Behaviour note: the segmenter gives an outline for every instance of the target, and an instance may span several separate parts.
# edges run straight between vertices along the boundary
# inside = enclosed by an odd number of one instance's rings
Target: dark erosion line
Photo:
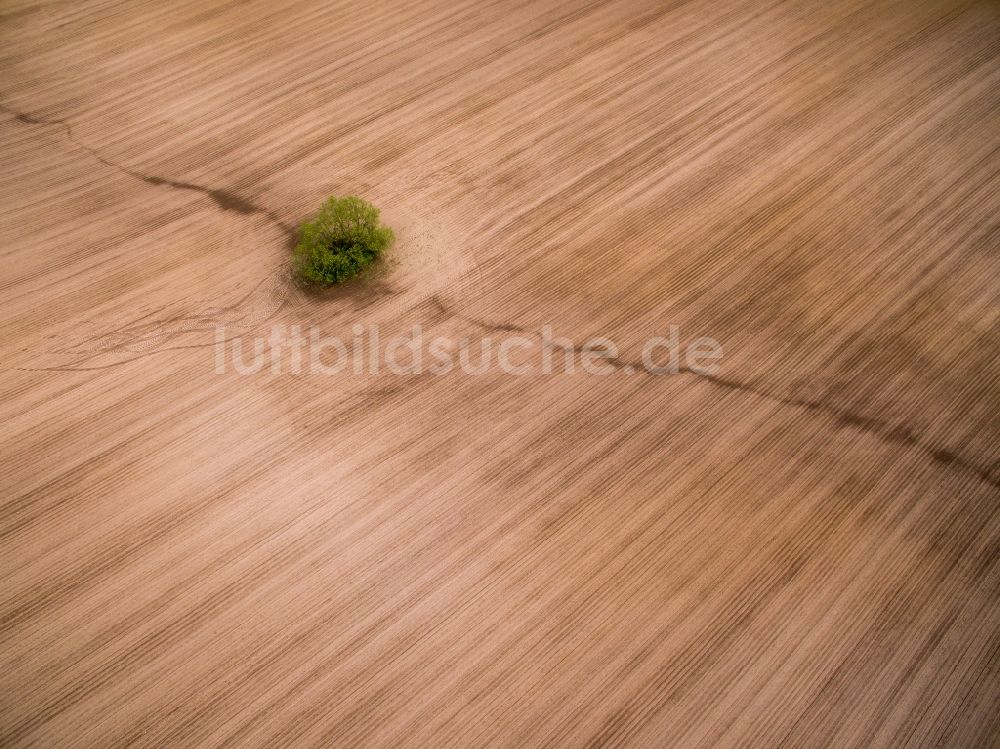
[[[1000,480],[988,467],[975,463],[952,450],[934,445],[905,425],[894,425],[883,420],[863,415],[821,400],[797,398],[776,393],[758,385],[685,367],[678,367],[675,373],[695,377],[716,387],[753,396],[786,406],[825,416],[833,420],[842,427],[853,428],[875,437],[883,442],[919,451],[940,466],[969,473],[996,490],[1000,490]],[[515,332],[541,339],[546,344],[540,333],[514,324],[489,322],[459,313],[448,306],[436,294],[430,300],[441,315],[461,320],[488,332]],[[652,372],[642,363],[609,356],[600,347],[564,346],[547,342],[551,347],[581,355],[585,353],[598,355],[602,361],[619,370],[631,373],[641,373],[651,377],[659,377],[662,373]]]
[[[295,227],[286,223],[273,211],[242,197],[233,191],[219,188],[212,188],[194,183],[144,173],[108,159],[98,150],[82,142],[75,137],[72,123],[65,119],[57,118],[47,118],[13,109],[0,103],[0,110],[13,116],[16,121],[28,125],[58,126],[62,128],[68,140],[79,149],[84,151],[100,163],[130,177],[151,185],[200,193],[210,198],[220,210],[233,212],[244,215],[257,215],[265,217],[269,222],[278,227],[292,240],[298,235]]]

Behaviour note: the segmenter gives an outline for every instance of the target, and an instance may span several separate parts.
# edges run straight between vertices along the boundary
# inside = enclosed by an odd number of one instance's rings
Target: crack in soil
[[[200,193],[211,199],[220,210],[233,212],[245,215],[257,215],[265,217],[268,221],[279,228],[293,241],[297,235],[296,228],[286,223],[273,211],[241,196],[234,191],[206,186],[145,173],[109,159],[98,150],[79,140],[73,132],[73,125],[70,121],[60,118],[48,118],[20,111],[0,103],[0,110],[12,116],[18,122],[28,125],[57,126],[62,128],[67,139],[77,148],[87,153],[98,162],[123,174],[151,185]]]
[[[729,378],[684,366],[678,366],[673,374],[690,376],[727,391],[744,393],[788,407],[796,408],[832,419],[842,428],[853,428],[875,437],[883,442],[915,450],[922,453],[938,465],[971,474],[994,489],[1000,490],[1000,481],[987,466],[980,465],[947,448],[934,445],[905,425],[895,425],[883,420],[863,415],[818,399],[797,398],[774,392],[760,385]],[[460,320],[489,332],[514,332],[535,338],[552,349],[580,354],[598,355],[602,361],[619,370],[630,373],[640,373],[650,377],[662,376],[662,372],[651,371],[644,363],[607,355],[601,348],[575,345],[565,346],[546,340],[541,333],[515,324],[490,322],[460,313],[446,304],[436,295],[429,299],[440,315]]]

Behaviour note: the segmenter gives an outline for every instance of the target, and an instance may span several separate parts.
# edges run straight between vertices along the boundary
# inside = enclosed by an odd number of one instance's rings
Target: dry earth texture
[[[1000,731],[1000,4],[984,1],[483,0],[48,2],[5,1],[0,19],[2,464],[0,523],[0,742],[5,746],[583,746],[990,746]],[[354,324],[377,325],[383,338],[422,324],[426,337],[536,336],[549,324],[575,359],[596,334],[619,344],[611,374],[371,374],[215,373],[215,329],[247,344],[276,324],[311,326],[349,340]],[[329,195],[352,193],[377,203],[398,235],[391,266],[376,278],[317,296],[288,279],[293,229]],[[645,341],[676,324],[683,342],[707,334],[724,346],[719,373],[630,374]]]

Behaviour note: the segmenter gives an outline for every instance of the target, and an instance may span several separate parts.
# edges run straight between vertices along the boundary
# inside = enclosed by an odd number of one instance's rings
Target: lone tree
[[[324,203],[315,219],[301,225],[299,241],[294,251],[296,268],[301,278],[310,283],[324,286],[339,283],[354,277],[377,261],[385,250],[391,246],[395,236],[392,229],[380,223],[380,212],[376,207],[356,196],[331,197]]]

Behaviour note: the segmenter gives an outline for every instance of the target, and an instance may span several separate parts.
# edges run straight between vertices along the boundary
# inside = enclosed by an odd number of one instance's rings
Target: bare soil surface
[[[34,4],[13,0],[0,11],[0,355],[0,742],[5,746],[991,746],[1000,732],[1000,8],[987,0],[596,1],[232,2],[197,0]],[[527,360],[547,352],[575,363],[575,372],[325,373],[217,368],[219,329],[227,351],[295,325],[351,341],[356,326],[378,326],[382,341],[413,328],[456,342],[523,336]],[[399,240],[379,275],[318,295],[293,284],[288,265],[296,228],[328,195],[354,193],[380,205]],[[654,375],[637,367],[646,341],[676,325],[682,345],[707,335],[723,346],[718,371]],[[618,344],[599,376],[581,370],[593,336]],[[566,340],[544,347],[543,328]]]

